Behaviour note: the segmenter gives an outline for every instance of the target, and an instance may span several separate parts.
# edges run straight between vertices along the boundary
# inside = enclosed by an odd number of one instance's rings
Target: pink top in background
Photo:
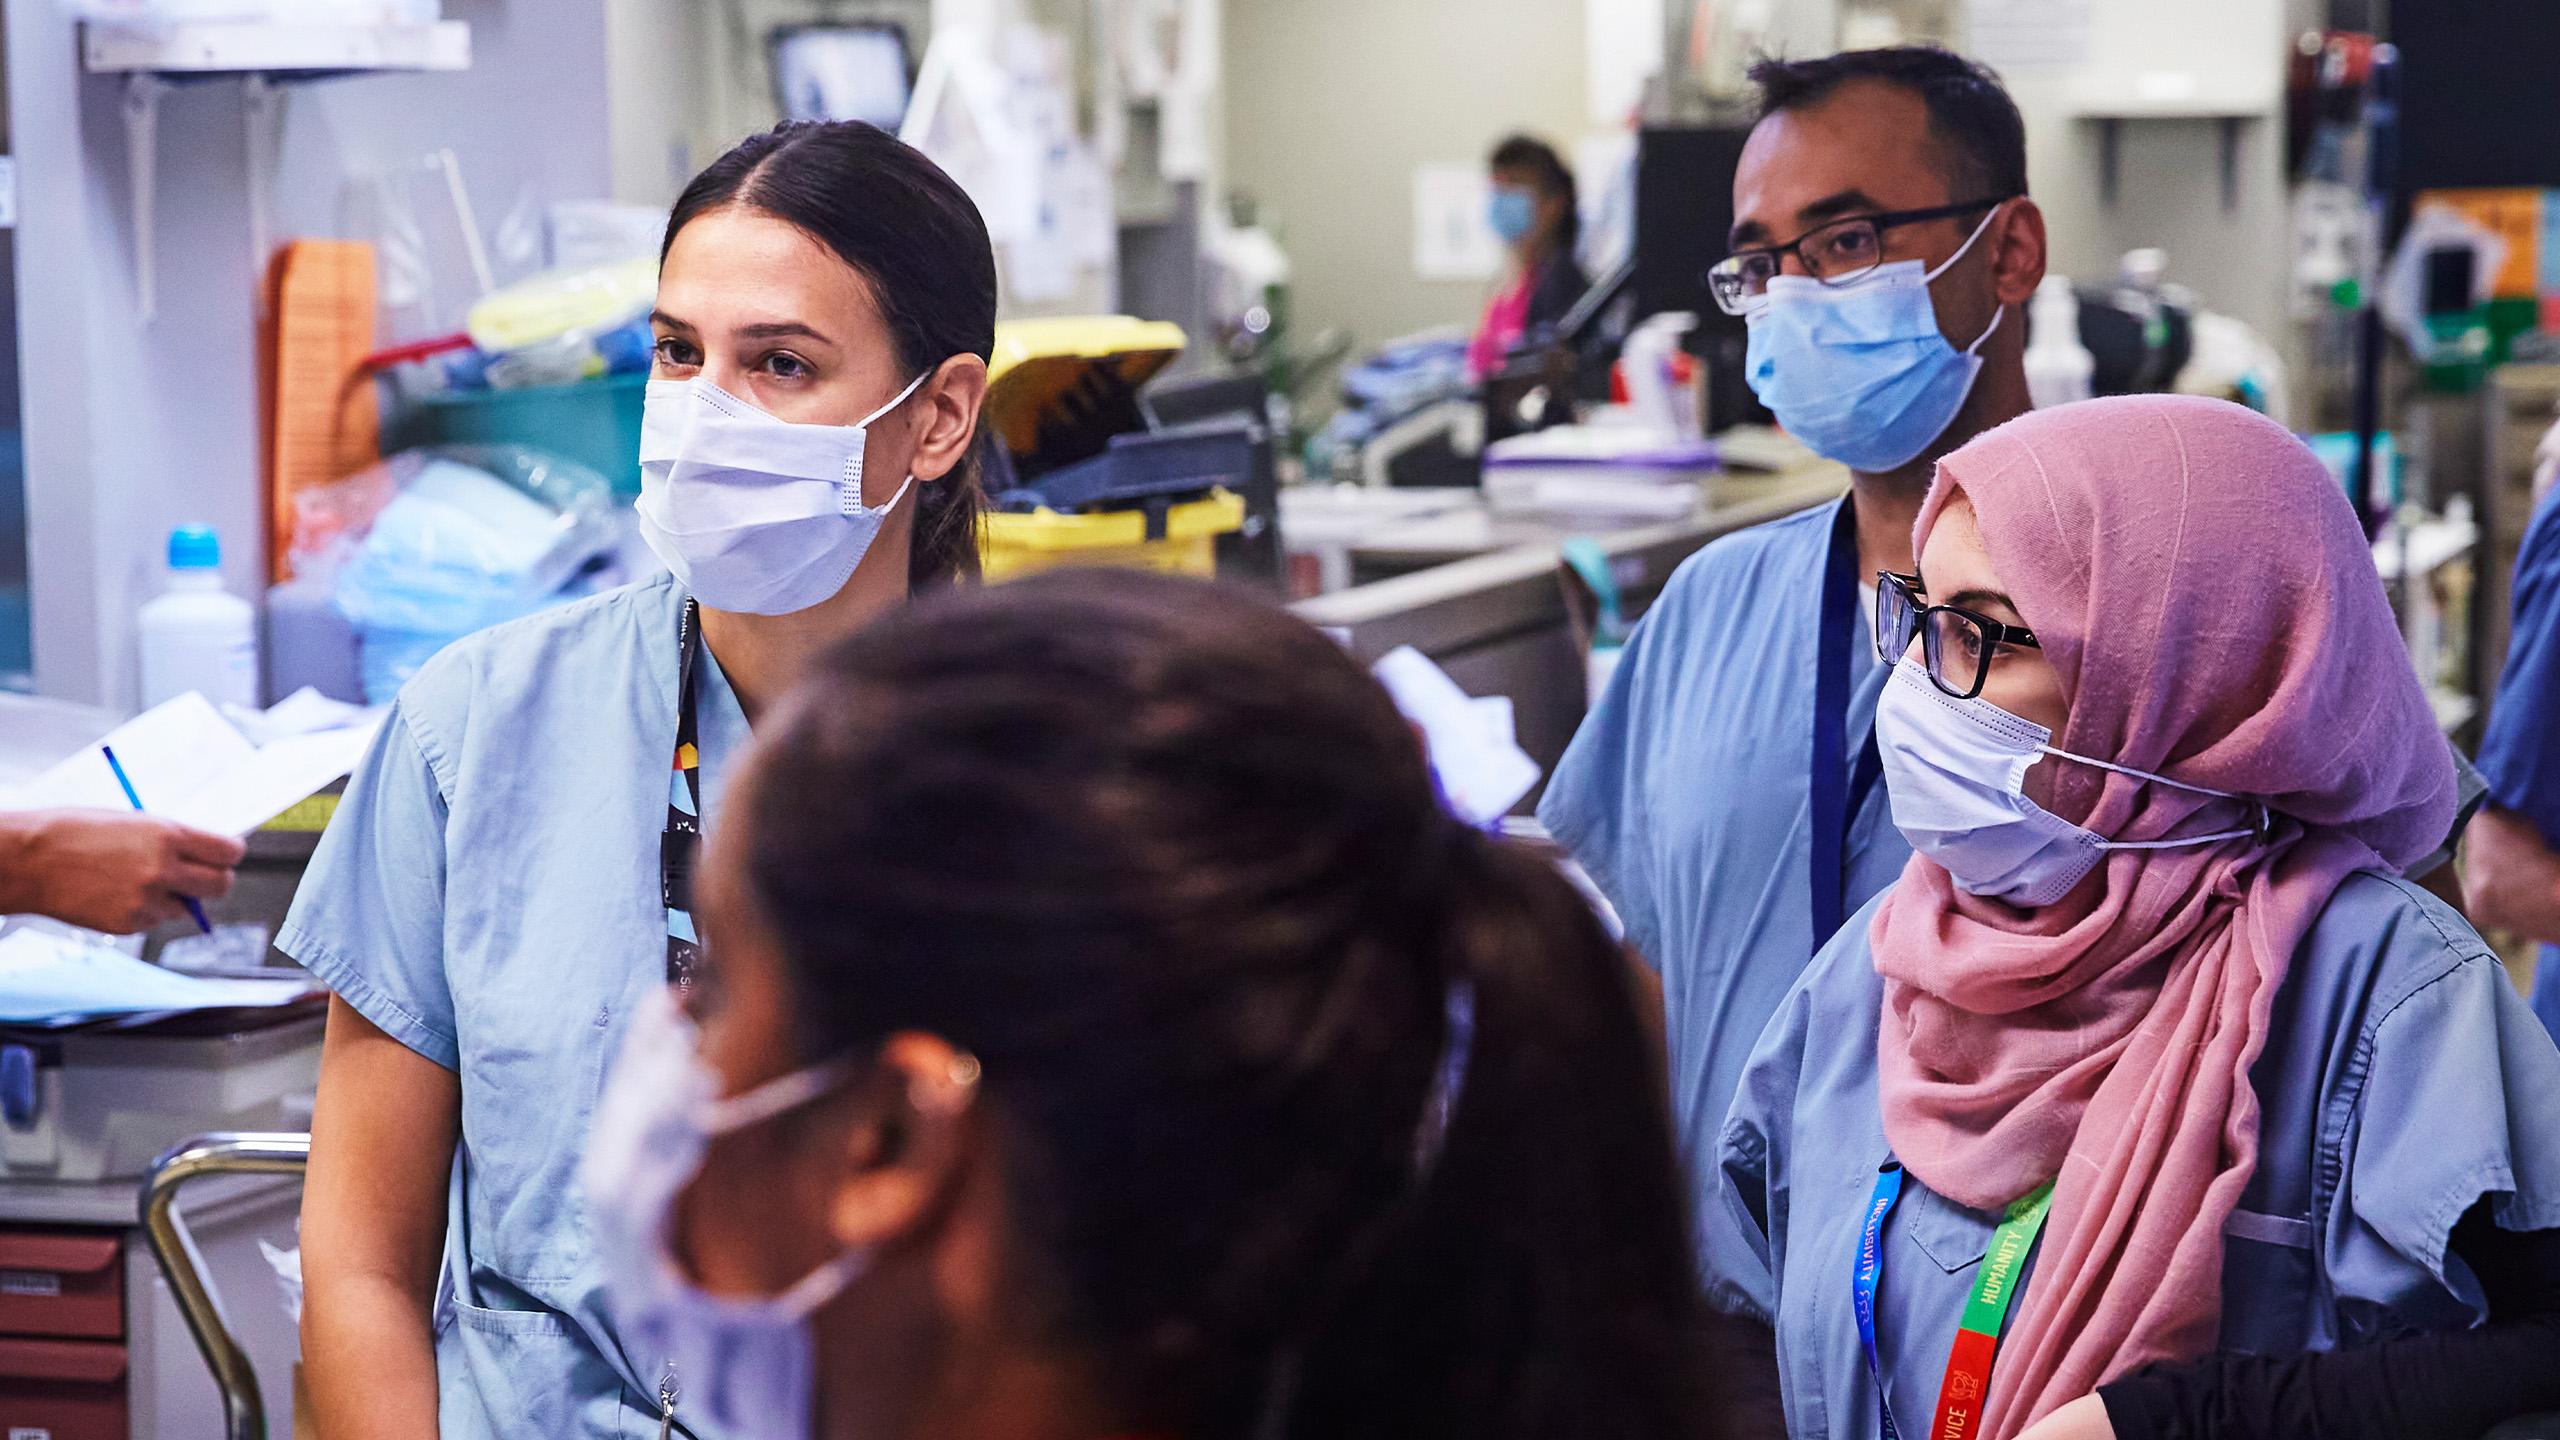
[[[1509,352],[1525,332],[1534,286],[1534,274],[1524,272],[1513,284],[1495,295],[1489,303],[1467,353],[1467,375],[1471,382],[1481,383],[1498,369]]]

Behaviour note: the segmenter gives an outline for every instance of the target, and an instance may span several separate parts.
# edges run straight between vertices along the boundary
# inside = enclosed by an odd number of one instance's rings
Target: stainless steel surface
[[[1369,660],[1408,643],[1436,657],[1520,631],[1564,622],[1563,602],[1555,578],[1560,559],[1558,543],[1542,541],[1492,552],[1299,603],[1295,613],[1317,626],[1348,632],[1355,653]],[[1727,500],[1696,518],[1598,537],[1612,560],[1635,560],[1643,574],[1621,585],[1630,598],[1649,602],[1679,563],[1712,539],[1819,503],[1841,493],[1846,480],[1837,473],[1816,471],[1735,485]]]
[[[250,1360],[232,1333],[217,1296],[205,1277],[203,1262],[175,1205],[179,1192],[191,1182],[214,1176],[301,1175],[308,1165],[310,1138],[307,1134],[217,1134],[200,1137],[175,1148],[160,1160],[142,1186],[142,1224],[155,1261],[171,1286],[186,1323],[221,1391],[227,1440],[265,1440],[267,1430],[263,1399]]]
[[[1519,742],[1544,768],[1558,760],[1585,710],[1584,662],[1570,630],[1559,580],[1560,546],[1543,541],[1455,561],[1297,603],[1296,615],[1334,634],[1364,663],[1407,644],[1433,659],[1472,695],[1507,695],[1513,702]],[[1845,488],[1846,474],[1833,466],[1762,478],[1736,478],[1713,487],[1710,508],[1698,518],[1595,537],[1619,569],[1621,590],[1631,616],[1649,604],[1682,561],[1717,537],[1827,501]]]

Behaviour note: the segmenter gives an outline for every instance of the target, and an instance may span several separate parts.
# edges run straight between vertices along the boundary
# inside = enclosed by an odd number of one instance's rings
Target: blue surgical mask
[[[1505,244],[1517,243],[1534,228],[1536,216],[1536,199],[1529,191],[1509,187],[1496,187],[1492,192],[1488,205],[1488,224]]]
[[[1820,454],[1862,473],[1885,473],[1909,464],[1946,430],[1962,407],[1983,364],[1978,351],[2000,324],[2001,314],[1961,353],[1950,345],[1939,329],[1928,286],[1967,254],[2000,210],[1992,210],[1955,254],[1933,270],[1916,260],[1885,264],[1855,281],[1834,286],[1806,276],[1779,275],[1768,282],[1764,304],[1748,315],[1747,379],[1754,393],[1788,431]]]

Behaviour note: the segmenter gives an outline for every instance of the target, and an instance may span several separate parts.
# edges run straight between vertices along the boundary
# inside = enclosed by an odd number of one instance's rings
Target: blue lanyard
[[[1847,754],[1847,711],[1851,692],[1850,657],[1859,630],[1857,560],[1854,500],[1844,497],[1834,520],[1819,599],[1811,773],[1811,904],[1812,950],[1818,952],[1845,924],[1849,826],[1880,776],[1880,756],[1870,727],[1851,774]]]
[[[1877,1347],[1875,1315],[1876,1299],[1883,1268],[1883,1228],[1900,1197],[1905,1173],[1899,1163],[1888,1160],[1881,1168],[1865,1214],[1853,1274],[1853,1305],[1871,1377],[1876,1389],[1883,1440],[1898,1440],[1898,1432],[1890,1412]]]

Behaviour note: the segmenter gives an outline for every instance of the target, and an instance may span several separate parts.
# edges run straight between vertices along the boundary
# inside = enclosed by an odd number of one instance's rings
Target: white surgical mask
[[[700,1060],[693,1026],[670,987],[654,992],[635,1014],[595,1117],[580,1175],[610,1311],[628,1356],[680,1419],[698,1422],[706,1433],[798,1440],[810,1435],[815,1353],[809,1318],[869,1268],[868,1250],[846,1250],[775,1297],[739,1298],[709,1295],[687,1278],[671,1251],[671,1227],[676,1201],[697,1176],[710,1140],[810,1103],[845,1081],[841,1063],[808,1067],[728,1099],[718,1098],[718,1079]]]
[[[1937,689],[1919,662],[1906,658],[1896,664],[1878,701],[1875,729],[1893,820],[1915,849],[1946,869],[1959,890],[2031,908],[2053,903],[2069,892],[2110,849],[2161,849],[2218,843],[2264,833],[2265,809],[2255,801],[2257,826],[2145,843],[2112,841],[2046,811],[2023,793],[2024,775],[2042,756],[2051,756],[2215,798],[2237,800],[2241,797],[2051,748],[2051,731],[1977,698],[1959,700]]]
[[[863,478],[868,427],[912,396],[927,378],[921,374],[896,397],[851,427],[785,422],[701,379],[651,382],[646,389],[641,449],[642,492],[635,507],[643,540],[695,598],[715,610],[778,616],[807,609],[833,597],[851,577],[887,519],[915,482],[910,475],[886,504],[873,509],[863,503]]]

